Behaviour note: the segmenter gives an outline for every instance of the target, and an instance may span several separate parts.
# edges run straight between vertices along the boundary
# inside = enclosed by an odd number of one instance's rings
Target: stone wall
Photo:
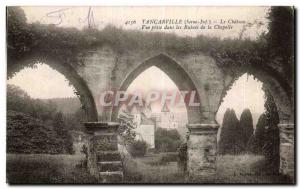
[[[99,182],[106,183],[113,183],[122,182],[123,178],[123,168],[121,160],[121,156],[118,150],[118,132],[117,132],[119,124],[117,123],[105,122],[88,122],[84,124],[89,135],[88,154],[88,159],[87,163],[89,171]]]
[[[280,168],[279,172],[282,174],[287,175],[291,178],[294,179],[294,171],[295,166],[294,151],[294,124],[279,124],[278,126],[280,130]]]
[[[167,74],[176,84],[180,90],[197,90],[201,105],[201,110],[191,110],[190,113],[195,118],[190,119],[191,123],[199,123],[201,119],[214,120],[215,113],[217,112],[223,90],[230,81],[231,77],[225,74],[217,65],[214,59],[204,54],[177,55],[170,53],[170,54],[152,51],[148,52],[142,51],[132,51],[122,54],[116,53],[108,47],[103,47],[89,51],[89,56],[85,57],[84,56],[85,64],[78,69],[79,74],[83,77],[93,94],[96,104],[100,121],[115,121],[111,119],[112,110],[108,109],[104,110],[99,104],[99,97],[102,92],[106,90],[117,90],[119,89],[126,90],[130,83],[141,73],[151,66],[157,66]]]
[[[292,98],[287,95],[288,94],[275,77],[262,70],[252,71],[256,68],[246,69],[226,70],[219,67],[215,59],[206,54],[200,53],[187,54],[183,55],[170,52],[146,51],[137,49],[125,52],[121,54],[114,51],[109,46],[105,46],[89,50],[88,56],[84,57],[84,64],[77,69],[78,73],[84,80],[92,93],[97,108],[98,118],[101,122],[117,122],[116,113],[118,109],[107,108],[105,109],[99,105],[99,98],[101,93],[108,90],[125,90],[137,76],[151,66],[156,66],[166,73],[175,83],[180,90],[196,90],[198,99],[200,100],[200,107],[193,109],[187,107],[188,115],[188,121],[190,126],[190,139],[188,142],[188,171],[191,176],[198,176],[202,177],[215,174],[215,167],[217,143],[217,127],[215,123],[215,117],[219,107],[227,91],[236,78],[244,73],[250,73],[263,82],[271,93],[277,106],[280,119],[280,123],[293,123],[294,115],[293,102]],[[293,144],[284,142],[284,138],[291,138],[293,131],[286,137],[286,134],[281,134],[281,142],[280,146],[281,154],[281,172],[285,174],[292,175],[292,169],[294,160],[292,159],[294,151]],[[91,156],[90,162],[96,162],[95,157]],[[97,147],[91,147],[91,151],[97,149]],[[90,146],[95,145],[91,142]]]
[[[187,166],[188,172],[190,179],[198,180],[199,179],[203,180],[210,179],[214,179],[216,172],[216,168],[217,146],[217,138],[218,124],[194,124],[188,126],[188,128],[190,133],[188,141],[188,162]]]

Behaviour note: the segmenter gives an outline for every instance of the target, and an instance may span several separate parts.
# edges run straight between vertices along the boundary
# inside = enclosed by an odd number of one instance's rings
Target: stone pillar
[[[187,167],[189,179],[197,181],[214,180],[216,173],[216,168],[217,146],[217,133],[219,126],[215,123],[210,123],[208,124],[189,124],[188,127],[189,131],[188,150],[188,163]]]
[[[118,150],[118,135],[117,131],[120,123],[108,122],[86,122],[85,125],[86,131],[89,135],[88,152],[88,156],[87,163],[89,172],[100,182],[105,183],[112,183],[121,182],[123,179],[123,169],[120,154]]]
[[[294,124],[289,123],[286,123],[282,124],[278,124],[278,125],[280,132],[280,165],[279,172],[282,174],[287,175],[294,180],[294,155]]]

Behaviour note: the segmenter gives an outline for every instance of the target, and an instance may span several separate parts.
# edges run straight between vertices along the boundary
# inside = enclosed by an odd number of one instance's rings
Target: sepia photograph
[[[292,6],[6,6],[6,79],[6,135],[6,181],[7,185],[32,184],[270,184],[296,185],[295,115],[296,110],[295,15],[296,7]]]

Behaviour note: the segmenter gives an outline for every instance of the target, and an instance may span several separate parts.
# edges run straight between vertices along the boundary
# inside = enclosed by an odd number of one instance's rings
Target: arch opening
[[[192,106],[188,105],[188,101],[186,100],[184,101],[186,105],[188,118],[188,123],[191,124],[196,123],[200,123],[201,118],[200,105],[201,107],[201,99],[198,91],[194,83],[191,78],[181,65],[180,67],[178,63],[167,56],[162,54],[154,57],[147,60],[141,64],[129,73],[126,77],[121,84],[119,88],[120,91],[126,91],[130,85],[141,73],[150,68],[154,66],[166,74],[174,83],[177,87],[179,91],[190,91],[188,92],[195,91],[194,100],[200,104],[196,106]],[[113,107],[111,115],[111,120],[115,122],[118,118],[118,114],[120,107]]]
[[[51,68],[55,70],[66,78],[70,85],[74,87],[74,90],[76,94],[79,98],[83,111],[84,109],[85,116],[85,120],[89,121],[90,122],[94,122],[98,121],[98,115],[95,102],[92,93],[84,80],[77,72],[73,67],[67,64],[58,63],[51,59],[40,59],[33,56],[34,57],[27,58],[17,63],[9,65],[7,70],[8,74],[7,76],[9,80],[21,71],[26,68],[33,68],[37,65],[42,64],[48,65]],[[44,61],[39,61],[39,60],[43,60]]]
[[[86,137],[83,123],[88,121],[75,87],[71,83],[65,76],[46,64],[38,63],[29,68],[25,68],[14,74],[14,76],[7,80],[7,111],[8,143],[8,151],[12,153],[25,153],[66,154],[80,154],[83,144],[86,144]],[[17,135],[14,133],[22,133]],[[27,143],[23,141],[28,141]]]
[[[143,104],[134,104],[126,103],[122,104],[119,110],[118,115],[118,119],[124,111],[134,116],[134,121],[138,126],[152,124],[155,132],[159,128],[165,129],[169,130],[174,129],[178,131],[182,139],[185,140],[187,130],[186,126],[188,122],[187,108],[185,104],[178,104],[179,98],[183,98],[178,88],[175,84],[165,73],[155,66],[152,66],[143,72],[131,83],[127,89],[128,96],[131,98],[136,94],[141,94],[141,99],[143,102]],[[147,99],[152,91],[161,96],[156,100],[147,102]],[[171,98],[164,101],[162,96],[165,94],[170,97],[174,94],[176,102],[173,103]],[[149,132],[138,128],[138,132]],[[160,81],[155,80],[152,78],[160,78]],[[139,136],[143,141],[143,136]]]
[[[271,93],[268,88],[266,83],[262,81],[250,74],[243,74],[235,81],[234,81],[224,97],[216,115],[216,120],[221,126],[218,133],[218,153],[221,159],[227,156],[223,155],[232,155],[236,158],[244,157],[247,161],[244,162],[250,166],[251,165],[251,161],[264,162],[265,170],[271,171],[273,173],[278,174],[279,168],[279,142],[280,144],[278,122],[279,124],[279,115],[277,105]],[[255,161],[255,157],[259,158]],[[269,172],[265,174],[271,174]]]
[[[141,72],[126,88],[129,98],[139,93],[144,104],[136,104],[124,103],[118,110],[118,120],[121,124],[120,129],[125,121],[130,122],[132,132],[136,135],[130,138],[126,131],[120,134],[121,135],[120,140],[123,147],[134,157],[134,161],[139,162],[139,168],[135,170],[138,172],[144,168],[142,167],[147,167],[147,170],[144,175],[145,179],[159,179],[157,172],[167,177],[172,174],[182,175],[182,179],[184,173],[178,168],[177,161],[179,157],[178,152],[178,148],[182,149],[182,146],[186,146],[186,140],[188,117],[187,107],[185,103],[179,104],[172,104],[171,99],[164,101],[160,98],[147,104],[147,95],[154,91],[163,96],[164,92],[169,95],[176,94],[176,97],[180,96],[179,89],[175,83],[166,73],[156,66],[153,65]],[[134,147],[138,144],[141,147],[143,143],[147,146],[143,156],[137,153],[139,150]],[[181,165],[181,169],[185,165]]]

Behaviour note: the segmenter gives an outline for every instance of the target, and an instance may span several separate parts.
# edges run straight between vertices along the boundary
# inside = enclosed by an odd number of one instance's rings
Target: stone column
[[[294,180],[294,154],[294,124],[288,123],[281,123],[283,124],[278,124],[278,125],[280,132],[280,165],[279,172],[282,174],[287,175],[293,179]]]
[[[187,168],[190,181],[191,180],[197,181],[214,180],[216,173],[216,168],[217,146],[217,133],[219,126],[215,123],[207,123],[205,124],[189,124],[188,127],[189,131],[188,150],[188,163]]]
[[[86,131],[89,135],[88,153],[88,157],[87,162],[89,172],[100,182],[105,183],[110,183],[121,182],[123,178],[123,169],[120,154],[118,150],[118,135],[117,131],[120,123],[108,122],[86,122],[85,125]]]

